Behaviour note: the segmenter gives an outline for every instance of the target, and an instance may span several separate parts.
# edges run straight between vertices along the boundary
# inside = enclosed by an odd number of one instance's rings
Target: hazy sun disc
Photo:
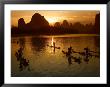
[[[47,18],[47,21],[51,24],[53,24],[59,20],[56,18]]]

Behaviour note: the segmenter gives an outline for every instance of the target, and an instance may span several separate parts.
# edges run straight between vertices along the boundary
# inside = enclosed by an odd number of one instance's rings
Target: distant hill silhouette
[[[48,21],[43,17],[45,16],[41,16],[39,13],[35,13],[32,17],[30,22],[26,24],[28,25],[26,25],[27,27],[25,28],[30,29],[40,29],[49,28],[49,24]]]
[[[26,26],[25,22],[23,18],[20,18],[18,21],[18,29],[24,29]]]
[[[100,33],[100,14],[97,14],[95,18],[95,27],[94,25],[96,32],[96,33]]]
[[[70,23],[66,20],[62,20],[64,21],[62,23],[58,22],[55,23],[54,26],[50,26],[48,21],[46,20],[44,16],[40,15],[39,13],[35,13],[32,17],[30,22],[26,24],[24,19],[22,18],[21,17],[18,21],[18,27],[12,27],[11,32],[13,37],[13,35],[19,35],[21,35],[19,34],[26,35],[45,35],[43,34],[49,35],[64,34],[100,34],[100,14],[97,14],[95,18],[95,23],[94,25],[90,23],[91,24],[88,24],[84,25],[79,22],[73,23],[75,24]]]

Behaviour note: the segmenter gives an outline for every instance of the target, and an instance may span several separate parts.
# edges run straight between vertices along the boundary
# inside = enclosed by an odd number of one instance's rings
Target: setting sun
[[[50,24],[54,24],[54,23],[59,21],[60,20],[56,17],[52,17],[54,18],[46,18],[47,20]]]
[[[20,18],[24,18],[25,22],[25,23],[29,23],[31,20],[32,15],[36,13],[38,13],[45,17],[45,18],[49,23],[50,25],[54,25],[55,22],[62,22],[64,20],[68,20],[68,21],[73,23],[76,22],[80,21],[82,23],[94,23],[95,19],[94,21],[95,16],[98,11],[36,11],[32,10],[34,11],[12,11],[11,14],[12,18],[11,21],[11,25],[16,26],[18,26],[18,21]]]

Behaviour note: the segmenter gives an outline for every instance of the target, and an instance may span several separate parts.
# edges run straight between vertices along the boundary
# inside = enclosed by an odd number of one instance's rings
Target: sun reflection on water
[[[52,36],[52,40],[51,43],[52,41],[51,45],[53,46],[53,43],[54,41]]]

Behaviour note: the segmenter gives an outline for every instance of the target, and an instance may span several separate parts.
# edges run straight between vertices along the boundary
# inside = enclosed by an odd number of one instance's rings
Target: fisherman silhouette
[[[22,69],[28,67],[29,72],[30,71],[29,64],[29,60],[27,61],[23,56],[23,47],[20,47],[16,53],[15,52],[15,57],[16,55],[18,62],[19,60],[19,67],[20,71],[24,70]]]
[[[20,47],[19,51],[18,49],[19,57],[22,57],[23,53],[23,49]]]
[[[28,67],[28,70],[30,70],[29,65],[29,59],[28,61],[22,57],[20,60],[20,67],[19,65],[20,70],[23,70],[23,66],[24,68]]]
[[[18,61],[22,58],[23,52],[22,53],[23,50],[20,46],[20,50],[19,48],[18,50],[15,54],[16,58],[17,56],[17,61]]]
[[[56,47],[55,42],[52,43],[54,44],[50,45],[52,46],[46,45],[52,48],[54,53],[55,53],[55,52],[56,49],[60,49],[60,47]]]
[[[72,53],[72,48],[71,45],[69,49],[68,47],[68,53],[67,51],[66,56],[70,56]]]
[[[26,59],[23,59],[23,64],[25,67],[29,65],[29,59],[27,62]]]
[[[71,65],[72,63],[72,57],[74,57],[70,54],[72,54],[72,49],[71,45],[68,49],[68,52],[67,50],[66,55],[68,59],[68,64]]]

